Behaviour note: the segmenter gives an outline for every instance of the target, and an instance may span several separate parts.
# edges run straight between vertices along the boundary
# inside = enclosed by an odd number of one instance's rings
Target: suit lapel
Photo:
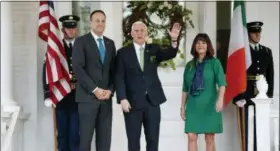
[[[131,56],[128,57],[131,57],[132,62],[134,62],[136,64],[137,68],[138,69],[142,72],[141,68],[140,63],[137,56],[136,50],[133,44],[131,44],[130,49],[132,50],[131,53],[132,53]]]
[[[109,62],[109,57],[110,59],[109,55],[110,57],[109,53],[110,55],[110,50],[111,46],[110,48],[110,43],[108,39],[104,37],[104,41],[105,51],[104,66],[105,65]]]
[[[146,43],[145,45],[144,56],[144,71],[145,69],[145,65],[146,67],[149,61],[148,58],[149,60],[149,55],[150,51],[149,53],[150,49],[149,51],[150,45]]]
[[[99,62],[101,66],[102,64],[101,59],[98,46],[94,38],[90,32],[88,35],[88,41],[90,41],[90,49],[94,49],[92,51],[95,53],[97,61],[98,62]]]

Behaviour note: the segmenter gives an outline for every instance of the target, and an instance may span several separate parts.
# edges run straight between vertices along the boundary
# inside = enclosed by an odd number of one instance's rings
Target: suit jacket
[[[77,106],[75,100],[75,94],[76,90],[74,88],[70,93],[65,96],[60,102],[56,104],[56,108],[59,109],[77,109]],[[66,56],[66,59],[68,64],[70,76],[71,77],[75,77],[73,72],[72,71],[72,48],[69,48],[65,41],[63,39],[64,48]],[[46,82],[46,71],[45,73],[46,65],[44,61],[43,68],[43,73],[42,77],[43,83],[44,96],[44,100],[45,100],[50,97],[50,93],[49,91],[48,84]],[[71,82],[75,84],[76,81],[72,78],[71,78]]]
[[[252,59],[252,63],[250,67],[247,70],[247,75],[252,76],[256,76],[262,74],[265,76],[268,84],[268,89],[267,96],[271,98],[273,97],[274,85],[274,66],[272,52],[269,48],[262,45],[259,45],[259,50],[257,51],[255,50],[250,46],[251,55]],[[256,88],[256,80],[249,80],[249,77],[247,80],[247,88],[245,93],[241,94],[234,98],[234,103],[242,99],[246,99],[248,102],[249,100],[257,95],[258,94],[254,93],[254,89]]]
[[[174,48],[170,47],[164,50],[159,47],[161,46],[154,44],[146,44],[144,55],[144,71],[142,71],[139,62],[137,58],[135,49],[133,44],[128,46],[120,49],[117,54],[116,76],[115,80],[116,84],[117,104],[123,99],[127,99],[129,101],[132,108],[144,108],[147,102],[146,99],[146,95],[148,95],[152,104],[156,106],[166,101],[166,98],[160,81],[158,76],[157,69],[160,62],[174,58],[178,52],[178,48]]]
[[[93,90],[98,87],[103,89],[110,90],[113,94],[115,89],[114,86],[114,71],[116,51],[114,41],[104,36],[103,36],[105,48],[105,59],[103,64],[101,61],[98,45],[95,40],[91,33],[87,34],[76,38],[75,43],[73,49],[73,54],[72,58],[73,62],[73,70],[75,74],[77,80],[76,93],[76,102],[92,102],[97,101],[97,97],[93,94]],[[105,100],[101,102],[106,102]]]

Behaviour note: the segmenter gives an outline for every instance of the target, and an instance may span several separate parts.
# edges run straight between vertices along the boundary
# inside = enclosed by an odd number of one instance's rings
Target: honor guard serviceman
[[[246,92],[236,97],[233,102],[241,108],[238,109],[239,115],[239,125],[241,132],[242,147],[242,151],[248,151],[248,107],[253,105],[254,109],[254,136],[253,140],[254,144],[254,151],[257,151],[256,144],[256,137],[258,137],[256,134],[256,120],[255,116],[256,114],[255,105],[250,98],[254,98],[258,93],[256,86],[256,82],[260,75],[264,75],[266,79],[268,84],[268,88],[267,95],[269,98],[273,98],[274,76],[274,69],[272,51],[267,47],[263,45],[259,44],[261,36],[262,27],[263,23],[259,21],[251,22],[247,23],[248,34],[249,38],[252,62],[251,66],[247,70],[247,87]]]
[[[77,105],[75,101],[76,85],[75,87],[76,81],[75,76],[72,70],[72,47],[74,43],[75,39],[77,35],[77,22],[81,19],[77,16],[71,15],[67,15],[59,18],[59,21],[62,22],[62,31],[64,35],[63,41],[64,47],[69,69],[71,83],[71,87],[72,91],[68,94],[57,104],[55,109],[56,113],[57,136],[58,146],[58,151],[78,151],[79,147],[79,125]],[[45,79],[45,64],[44,62],[43,71],[44,96],[46,106],[51,106],[51,102],[49,98],[48,86]]]

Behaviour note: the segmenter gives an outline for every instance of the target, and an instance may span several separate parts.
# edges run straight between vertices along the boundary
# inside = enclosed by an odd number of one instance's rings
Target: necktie
[[[69,48],[72,49],[72,43],[70,41],[69,46]]]
[[[102,38],[98,38],[99,46],[99,51],[102,63],[104,62],[105,53],[105,49],[103,43],[102,42]]]
[[[257,46],[256,44],[254,50],[257,51],[258,51]]]
[[[139,51],[140,49],[140,65],[143,72],[144,69],[144,48],[142,47],[140,47]]]

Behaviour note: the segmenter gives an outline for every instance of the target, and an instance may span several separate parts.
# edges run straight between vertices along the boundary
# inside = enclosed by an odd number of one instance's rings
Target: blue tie
[[[97,39],[99,43],[99,51],[102,63],[104,62],[105,53],[105,49],[103,43],[102,42],[102,38],[99,38]]]

